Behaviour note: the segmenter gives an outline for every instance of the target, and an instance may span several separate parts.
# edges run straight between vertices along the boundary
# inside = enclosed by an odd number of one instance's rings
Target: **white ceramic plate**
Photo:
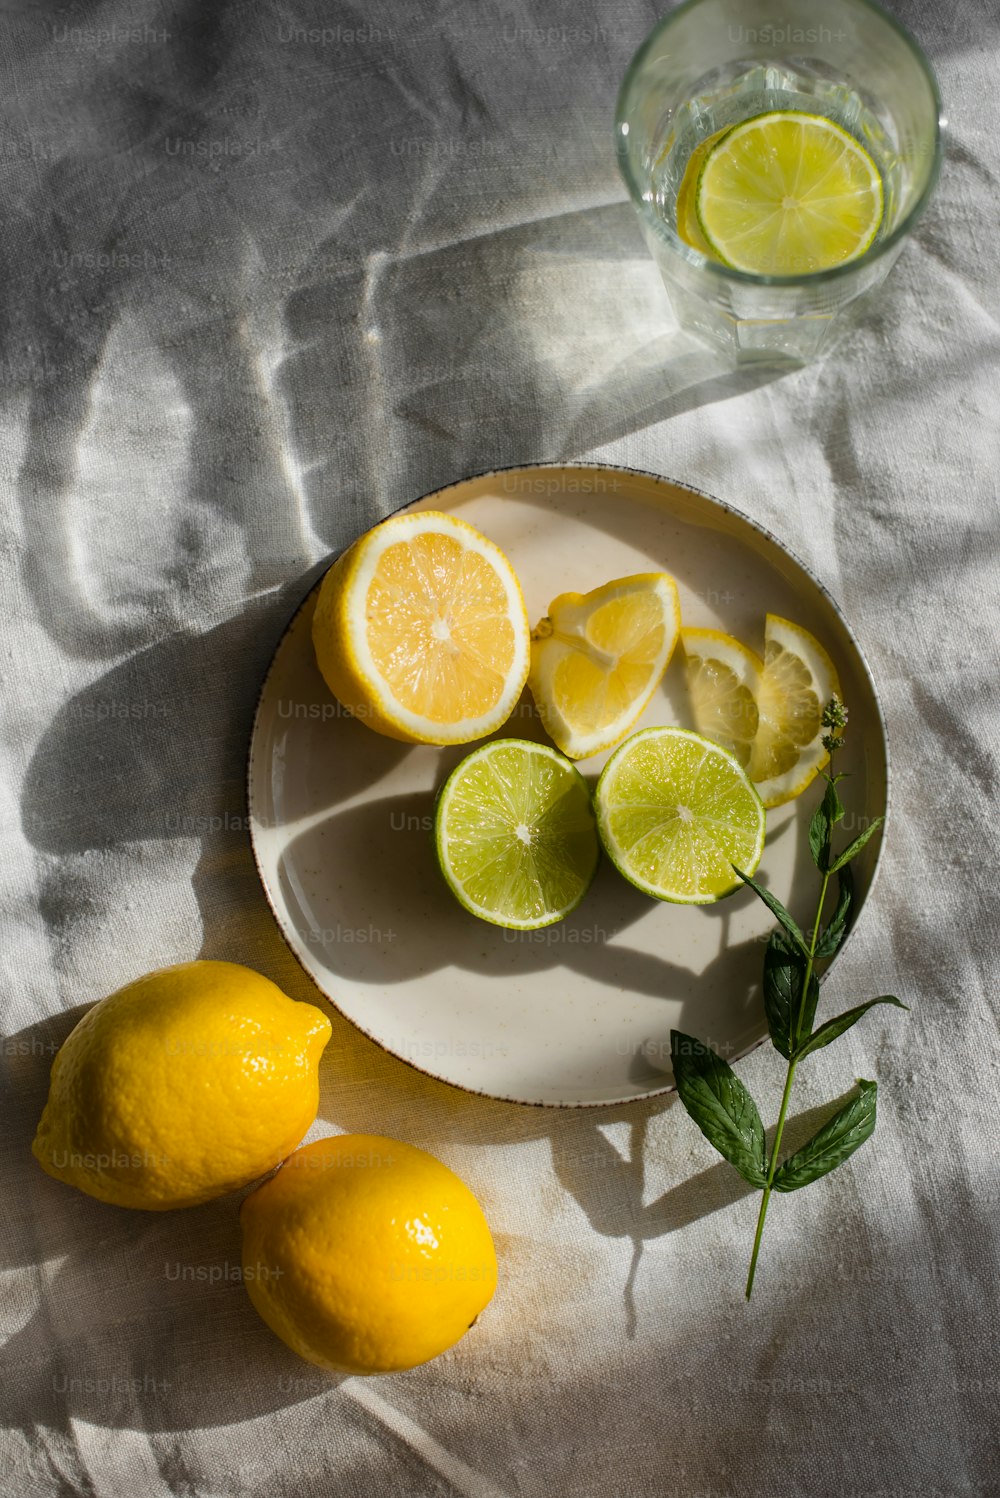
[[[321,991],[368,1036],[407,1063],[464,1089],[516,1102],[570,1106],[620,1103],[671,1089],[670,1028],[694,1033],[733,1060],[766,1037],[759,985],[764,942],[774,922],[748,889],[710,907],[672,906],[644,898],[604,859],[589,895],[568,920],[540,931],[515,934],[481,922],[456,904],[436,866],[431,828],[435,792],[469,747],[406,746],[377,735],[340,708],[317,673],[309,636],[315,588],[288,625],[263,685],[252,732],[247,775],[251,836],[263,887],[288,944]],[[718,501],[661,477],[619,468],[541,465],[480,475],[424,497],[413,506],[460,514],[504,549],[522,582],[532,624],[558,592],[587,590],[617,576],[666,569],[678,580],[684,623],[726,629],[762,652],[765,612],[787,616],[818,635],[837,665],[850,716],[848,746],[838,765],[849,772],[846,831],[856,833],[862,808],[871,816],[888,810],[888,768],[884,727],[870,673],[844,620],[823,587],[775,539]],[[768,842],[758,874],[802,920],[813,912],[817,889],[803,829],[820,793],[817,786],[796,802],[768,813]],[[688,723],[679,650],[641,723]],[[544,739],[527,692],[502,733]],[[877,834],[856,867],[859,907],[872,885],[881,837]],[[593,783],[606,756],[580,762]]]

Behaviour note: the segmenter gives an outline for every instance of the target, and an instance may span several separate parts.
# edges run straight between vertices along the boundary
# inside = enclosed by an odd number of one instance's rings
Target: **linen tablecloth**
[[[946,164],[935,199],[882,292],[829,360],[779,378],[732,370],[679,334],[615,168],[611,124],[617,83],[658,9],[638,1],[440,3],[15,3],[0,15],[0,302],[3,895],[2,1493],[12,1498],[396,1495],[959,1498],[1000,1492],[997,1252],[1000,1235],[996,895],[998,494],[1000,20],[986,5],[895,2],[937,67],[951,125]],[[285,622],[328,556],[403,502],[476,470],[543,459],[599,459],[662,472],[716,494],[781,535],[841,603],[872,665],[888,723],[895,781],[892,824],[878,886],[834,980],[840,998],[897,992],[913,1011],[880,1010],[799,1073],[792,1113],[808,1115],[863,1075],[878,1078],[881,1116],[874,1142],[820,1186],[775,1202],[752,1305],[741,1294],[756,1204],[672,1100],[583,1112],[495,1104],[436,1083],[382,1052],[335,1013],[314,1137],[340,1129],[389,1133],[432,1150],[467,1179],[486,1207],[501,1257],[501,1288],[473,1334],[437,1362],[395,1377],[336,1380],[295,1359],[255,1316],[238,1277],[237,1198],[165,1216],[110,1209],[45,1177],[28,1153],[54,1051],[84,1006],[149,968],[201,955],[247,962],[299,997],[321,1002],[283,944],[260,891],[246,836],[243,763],[257,686]],[[776,1099],[783,1074],[765,1047],[740,1064],[755,1095]]]

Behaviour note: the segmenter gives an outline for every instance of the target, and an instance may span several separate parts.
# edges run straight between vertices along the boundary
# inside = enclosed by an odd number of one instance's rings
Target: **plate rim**
[[[892,800],[892,772],[888,732],[882,705],[870,664],[845,613],[826,585],[797,554],[764,525],[735,506],[690,483],[654,471],[623,464],[554,459],[510,464],[477,471],[432,489],[393,508],[367,530],[423,502],[480,479],[510,473],[552,469],[631,474],[693,494],[750,527],[795,563],[832,608],[850,639],[871,691],[885,762],[885,810],[872,873],[861,910],[835,956],[839,958],[850,943],[877,883],[886,847]],[[392,1050],[350,1015],[320,985],[289,938],[275,904],[263,870],[258,849],[254,811],[254,753],[264,695],[284,642],[335,562],[354,541],[330,554],[323,569],[289,616],[273,648],[256,696],[246,751],[244,786],[249,841],[258,881],[280,937],[313,988],[347,1022],[390,1057],[434,1081],[472,1096],[522,1107],[569,1110],[628,1108],[676,1093],[676,1082],[624,1099],[549,1101],[510,1097],[440,1076]],[[753,1053],[769,1039],[766,1034],[727,1061],[733,1066]],[[822,986],[833,962],[818,979]]]

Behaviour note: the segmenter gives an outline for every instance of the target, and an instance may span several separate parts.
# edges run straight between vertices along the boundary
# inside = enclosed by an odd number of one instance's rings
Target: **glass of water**
[[[933,71],[912,36],[868,0],[687,0],[660,22],[635,55],[620,90],[615,127],[620,168],[681,326],[743,361],[805,362],[823,352],[848,308],[882,282],[933,191],[941,160],[941,103]],[[785,182],[774,201],[756,207],[768,217],[773,244],[780,244],[804,162],[817,182],[810,203],[836,190],[849,196],[822,201],[817,209],[858,228],[854,249],[835,243],[836,263],[788,259],[775,252],[754,262],[749,248],[761,237],[760,219],[747,229],[752,203],[739,201],[745,183],[754,199],[761,176]]]

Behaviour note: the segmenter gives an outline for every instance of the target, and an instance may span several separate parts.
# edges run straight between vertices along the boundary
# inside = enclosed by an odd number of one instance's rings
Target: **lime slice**
[[[696,208],[700,228],[713,253],[729,266],[749,273],[797,277],[826,270],[862,255],[873,242],[883,218],[883,188],[880,173],[870,155],[852,135],[827,118],[798,111],[773,111],[748,119],[727,132],[706,157],[697,185]]]
[[[735,756],[696,733],[673,727],[650,727],[633,734],[610,756],[596,788],[598,830],[606,852],[624,876],[649,896],[677,903],[706,904],[718,900],[740,885],[732,864],[751,874],[758,867],[764,846],[765,812],[759,796]]]
[[[438,859],[445,878],[459,902],[474,915],[505,928],[528,930],[552,924],[568,915],[581,901],[594,876],[600,851],[588,787],[576,767],[556,751],[545,745],[514,739],[503,739],[480,746],[458,765],[443,786],[437,805],[435,831]]]

